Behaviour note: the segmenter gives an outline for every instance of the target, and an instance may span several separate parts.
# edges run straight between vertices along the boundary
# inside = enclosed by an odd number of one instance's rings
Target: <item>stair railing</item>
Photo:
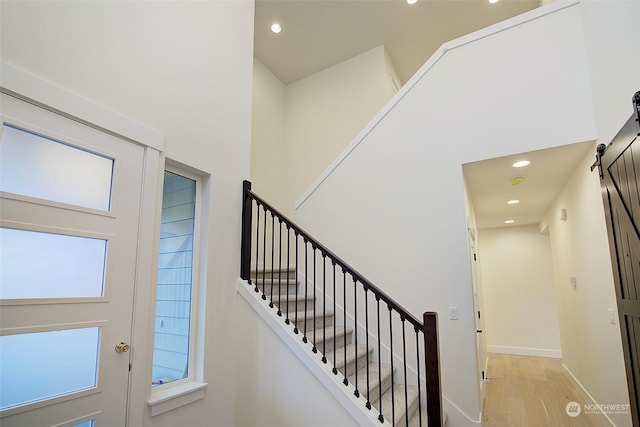
[[[250,181],[244,181],[243,186],[241,261],[241,277],[275,309],[286,325],[293,325],[295,334],[301,334],[303,343],[311,343],[313,352],[322,354],[322,363],[333,363],[332,374],[344,376],[343,383],[348,387],[351,377],[355,397],[365,397],[368,410],[374,408],[379,412],[378,421],[385,423],[384,410],[393,426],[398,422],[409,427],[409,383],[417,389],[417,407],[418,425],[423,426],[423,403],[426,407],[426,421],[429,426],[442,426],[443,415],[440,371],[437,312],[424,312],[422,322],[336,255],[283,215],[252,191]],[[382,376],[383,361],[391,364],[391,408],[383,406]],[[353,324],[353,354],[347,354],[347,328]],[[406,323],[413,327],[415,342],[406,339]],[[290,285],[304,282],[304,291],[299,292]],[[341,373],[336,367],[337,360],[344,360]],[[404,412],[396,413],[396,406],[403,407]],[[416,356],[407,357],[408,347]],[[394,373],[395,368],[401,371],[400,378]],[[340,326],[344,329],[341,337],[337,331]],[[371,387],[377,379],[377,391]],[[374,349],[373,354],[368,351],[371,345]],[[396,403],[396,397],[403,401]]]

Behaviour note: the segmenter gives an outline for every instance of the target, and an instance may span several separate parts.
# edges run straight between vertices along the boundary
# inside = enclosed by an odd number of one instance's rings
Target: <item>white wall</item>
[[[620,331],[617,321],[617,307],[599,179],[597,172],[590,172],[589,167],[593,160],[593,151],[590,150],[574,172],[546,215],[545,220],[549,227],[555,274],[555,279],[564,365],[597,404],[628,403],[628,398]],[[629,414],[616,415],[611,413],[610,417],[617,426],[631,426]],[[614,309],[616,325],[609,322],[609,309]],[[567,208],[567,222],[560,221],[560,211]],[[570,282],[570,277],[575,277],[577,285],[573,287]]]
[[[593,105],[595,111],[599,142],[608,144],[625,123],[632,113],[631,101],[632,95],[640,89],[640,56],[637,43],[637,26],[640,19],[640,0],[613,0],[609,1],[587,0],[581,3],[581,8],[589,69],[592,85]]]
[[[371,127],[362,140],[342,161],[297,209],[299,222],[415,314],[431,309],[441,313],[440,330],[443,391],[451,425],[478,422],[480,406],[475,346],[475,332],[467,244],[462,163],[593,139],[595,131],[579,6],[551,5],[506,22],[519,22],[547,11],[559,10],[544,17],[508,29],[508,24],[497,24],[503,30],[490,35],[484,30],[452,45],[438,61],[425,63],[426,75],[421,78],[421,72],[400,91],[382,119]],[[447,320],[446,315],[450,306],[459,307],[459,320]]]
[[[311,372],[244,299],[238,298],[235,308],[241,320],[236,329],[238,344],[238,387],[246,391],[239,399],[236,423],[238,427],[315,427],[336,426],[345,427],[358,425],[355,419],[340,405]]]
[[[207,217],[209,250],[206,254],[206,314],[204,378],[209,384],[204,399],[168,413],[150,419],[144,393],[136,394],[132,400],[132,425],[160,426],[193,425],[234,425],[236,397],[235,378],[235,348],[229,340],[228,325],[234,321],[234,282],[239,270],[240,216],[242,179],[249,177],[253,22],[253,1],[185,2],[74,2],[52,1],[16,2],[2,1],[1,34],[2,59],[80,95],[157,129],[165,135],[166,156],[211,175],[209,190],[210,209]],[[132,346],[137,356],[147,352],[147,364],[133,365],[133,390],[148,390],[151,352],[145,350],[151,337],[149,322],[136,322]],[[153,311],[153,300],[139,302],[139,309]],[[139,293],[148,295],[150,283],[140,283]]]
[[[289,188],[286,181],[288,169],[286,154],[285,125],[285,108],[286,86],[271,73],[261,62],[254,58],[253,79],[252,137],[251,154],[251,172],[252,190],[254,191],[287,216],[292,216],[293,208],[284,189]]]
[[[252,138],[252,179],[259,194],[272,195],[273,204],[286,215],[295,218],[294,203],[299,194],[315,179],[374,116],[393,94],[390,87],[389,75],[396,75],[393,66],[386,56],[385,46],[379,46],[294,83],[284,86],[256,59],[254,71],[254,132]]]
[[[488,351],[502,353],[549,357],[561,357],[560,339],[552,257],[549,236],[540,233],[537,225],[484,229],[479,231],[478,235],[480,260],[482,267],[482,275],[484,308],[484,328]]]

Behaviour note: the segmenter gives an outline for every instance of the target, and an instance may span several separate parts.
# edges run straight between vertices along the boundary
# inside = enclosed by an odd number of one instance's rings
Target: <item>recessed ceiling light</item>
[[[522,161],[515,162],[512,166],[515,168],[518,168],[526,166],[530,164],[530,161],[526,160],[522,160]]]
[[[494,4],[498,2],[500,0],[489,0],[489,3]]]
[[[276,34],[281,32],[282,28],[280,24],[276,23],[273,23],[271,26],[271,31]]]
[[[515,222],[514,220],[507,220],[503,222],[506,224],[511,224]]]
[[[416,0],[407,0],[407,3],[411,5],[416,3],[418,1]]]
[[[506,203],[511,205],[520,203],[520,200],[514,199],[512,200],[506,201],[508,202]]]

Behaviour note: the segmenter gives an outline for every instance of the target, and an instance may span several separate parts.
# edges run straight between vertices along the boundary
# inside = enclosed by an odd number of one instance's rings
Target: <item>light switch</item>
[[[608,309],[609,319],[610,324],[611,324],[615,325],[616,323],[615,313],[614,309]]]
[[[452,320],[458,320],[458,311],[457,307],[449,307],[449,319]]]

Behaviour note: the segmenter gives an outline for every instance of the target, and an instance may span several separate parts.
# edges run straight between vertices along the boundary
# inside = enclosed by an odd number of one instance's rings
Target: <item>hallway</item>
[[[567,413],[566,408],[569,402],[577,402],[583,410],[585,402],[563,371],[561,359],[488,353],[488,361],[485,398],[482,423],[483,427],[523,426],[555,426],[559,427],[572,426],[586,427],[599,425],[597,416],[583,413],[571,418]]]

